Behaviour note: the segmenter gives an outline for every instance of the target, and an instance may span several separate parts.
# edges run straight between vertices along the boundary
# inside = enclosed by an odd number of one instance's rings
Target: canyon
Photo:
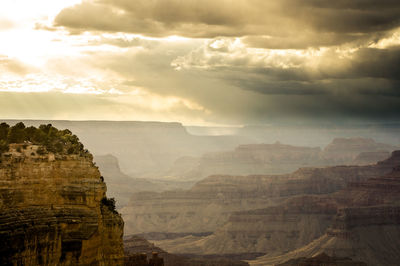
[[[293,172],[299,168],[308,167],[316,167],[342,165],[363,165],[372,164],[378,161],[386,159],[390,156],[390,152],[396,150],[396,146],[376,142],[372,139],[366,138],[335,138],[325,148],[315,147],[306,147],[289,145],[278,142],[271,144],[254,144],[240,145],[233,150],[229,151],[207,153],[199,157],[191,157],[187,156],[177,159],[166,176],[177,176],[189,180],[200,180],[208,176],[217,174],[238,175],[283,174]]]
[[[355,261],[361,261],[369,265],[397,265],[400,258],[400,182],[400,168],[397,166],[388,174],[361,182],[352,183],[349,187],[332,195],[329,200],[337,206],[337,211],[329,228],[319,237],[305,245],[285,253],[276,256],[266,255],[255,260],[250,263],[252,265],[275,265],[281,263],[286,266],[285,261],[294,261],[300,258],[310,258],[322,253],[332,256],[336,256],[349,258]]]
[[[0,249],[2,265],[161,265],[171,266],[220,265],[295,265],[308,263],[334,265],[395,265],[399,261],[400,189],[400,153],[394,145],[389,145],[366,138],[336,138],[324,148],[288,145],[277,142],[272,144],[240,144],[237,136],[217,147],[213,144],[218,138],[192,136],[175,123],[164,125],[149,123],[117,123],[125,132],[125,139],[137,132],[133,142],[126,142],[125,151],[117,156],[112,153],[98,153],[93,157],[69,130],[58,131],[50,125],[40,127],[38,132],[29,127],[25,130],[33,133],[34,137],[24,136],[25,140],[1,147],[0,158]],[[119,157],[135,154],[131,161],[142,153],[144,161],[152,157],[148,165],[134,173],[125,174],[126,166],[121,168]],[[159,141],[164,143],[159,150],[151,148],[143,153],[145,143],[151,142],[162,131],[167,137]],[[185,139],[173,155],[165,152],[178,142],[177,134]],[[193,153],[188,152],[192,137],[200,141],[204,147],[194,147]],[[110,123],[93,122],[103,133],[110,129]],[[106,151],[105,147],[111,143],[115,131],[105,133],[111,141],[97,150]],[[40,130],[46,133],[48,140],[40,144],[34,139],[41,139]],[[132,153],[131,148],[137,145],[136,141],[143,141],[143,147]],[[161,166],[153,162],[169,157]],[[121,152],[122,143],[113,150]]]
[[[198,182],[191,188],[187,190],[176,190],[160,192],[142,192],[134,193],[129,204],[120,210],[125,220],[125,229],[127,234],[147,233],[152,232],[189,233],[213,232],[228,221],[230,215],[235,212],[259,209],[275,205],[283,200],[293,196],[305,194],[314,195],[332,193],[340,190],[346,187],[348,183],[366,180],[390,172],[393,167],[393,162],[389,159],[374,165],[358,166],[339,166],[320,168],[302,168],[290,174],[278,175],[259,175],[241,176],[217,175],[208,177]]]
[[[167,236],[160,234],[148,234],[154,243],[169,252],[177,254],[247,254],[264,253],[265,255],[257,259],[247,261],[252,265],[274,265],[287,262],[302,258],[306,260],[324,253],[331,257],[333,261],[343,259],[345,265],[395,265],[398,260],[399,219],[400,151],[392,152],[391,157],[374,165],[360,166],[343,166],[301,169],[289,175],[236,177],[230,176],[214,176],[197,183],[190,191],[165,194],[160,193],[151,197],[162,206],[154,206],[146,199],[140,203],[135,197],[136,205],[153,212],[142,214],[152,219],[147,223],[159,224],[149,230],[168,228],[167,232],[181,232],[181,234]],[[201,218],[190,213],[189,209],[195,209],[204,214],[208,208],[214,211],[208,218],[209,227],[203,230],[203,234],[190,232],[197,228],[196,220]],[[202,195],[210,200],[206,203],[200,204]],[[158,208],[165,212],[157,213]],[[253,205],[247,205],[252,200]],[[177,206],[174,210],[171,205]],[[144,226],[141,230],[146,231]]]

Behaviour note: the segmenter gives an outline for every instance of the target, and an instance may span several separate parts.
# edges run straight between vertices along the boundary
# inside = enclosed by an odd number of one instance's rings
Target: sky
[[[269,0],[19,0],[0,0],[0,119],[126,120],[177,121],[189,125],[231,125],[285,123],[344,123],[376,123],[399,122],[400,108],[400,0]]]

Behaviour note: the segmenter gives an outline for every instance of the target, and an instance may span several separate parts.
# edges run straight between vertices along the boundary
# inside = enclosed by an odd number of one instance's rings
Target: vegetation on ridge
[[[0,124],[0,154],[9,150],[9,144],[16,143],[30,143],[43,146],[44,148],[40,147],[37,151],[38,154],[42,154],[49,152],[71,154],[85,154],[89,152],[84,149],[83,145],[79,140],[79,138],[67,129],[63,130],[59,130],[50,124],[45,125],[41,125],[37,128],[33,126],[27,127],[21,122],[11,126],[4,122]]]
[[[114,198],[111,198],[103,197],[101,201],[101,203],[104,207],[105,206],[111,211],[115,213],[119,213],[116,210],[116,208],[115,203],[116,203]]]

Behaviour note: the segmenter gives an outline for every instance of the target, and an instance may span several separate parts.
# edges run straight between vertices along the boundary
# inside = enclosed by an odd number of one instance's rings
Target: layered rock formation
[[[227,258],[206,258],[190,256],[180,256],[168,253],[141,237],[137,236],[129,236],[124,238],[124,243],[125,251],[127,255],[127,261],[126,265],[139,266],[155,265],[147,262],[149,257],[151,259],[155,254],[162,259],[165,266],[244,266],[248,265],[248,263],[238,260],[231,259]]]
[[[26,144],[10,144],[9,151],[1,154],[0,174],[0,265],[123,265],[123,245],[122,241],[123,227],[123,221],[120,215],[112,208],[112,204],[106,197],[106,186],[102,179],[99,171],[92,161],[92,157],[89,153],[77,154],[57,154],[46,152],[44,148],[38,145]]]
[[[331,256],[347,257],[357,261],[361,261],[369,265],[383,266],[384,265],[393,266],[397,265],[400,260],[400,238],[399,207],[386,207],[376,206],[374,207],[368,207],[344,210],[339,212],[334,224],[324,235],[305,246],[279,256],[264,256],[254,261],[249,262],[252,265],[275,265],[292,259],[296,259],[300,257],[313,257],[323,252]]]
[[[163,177],[175,160],[183,156],[200,156],[207,152],[219,151],[232,149],[241,144],[252,143],[251,139],[238,136],[195,136],[188,133],[182,124],[175,122],[171,123],[155,122],[125,121],[23,121],[27,125],[39,126],[37,125],[50,123],[59,128],[68,128],[77,135],[82,142],[93,154],[98,155],[112,154],[118,158],[122,171],[129,176],[139,178],[143,177],[148,178],[156,178]],[[16,123],[18,121],[10,121],[10,124]]]
[[[349,258],[337,257],[333,257],[328,255],[324,253],[322,253],[310,258],[306,258],[304,257],[296,259],[293,259],[281,264],[277,265],[278,266],[305,266],[309,265],[316,266],[367,266],[367,264],[363,262],[357,261],[353,261],[353,260]]]
[[[111,197],[115,198],[117,203],[117,208],[120,208],[126,205],[133,193],[144,191],[154,191],[158,192],[171,189],[184,188],[189,188],[194,182],[148,179],[131,177],[123,173],[120,168],[118,159],[114,156],[109,154],[107,155],[99,155],[94,157],[94,161],[99,168],[105,181],[107,184],[107,194]]]
[[[377,151],[375,152],[362,152],[357,155],[353,162],[357,165],[362,165],[373,164],[379,161],[385,160],[386,159],[390,157],[390,152],[388,151]]]
[[[261,209],[281,203],[283,199],[293,196],[305,194],[317,195],[335,192],[346,187],[348,183],[362,181],[390,172],[397,161],[392,158],[375,165],[363,166],[342,166],[322,168],[304,168],[290,174],[284,175],[254,176],[211,176],[199,182],[189,190],[168,191],[160,193],[137,193],[133,195],[129,204],[121,210],[126,224],[126,233],[131,234],[149,232],[163,232],[188,233],[213,232],[225,224],[233,212]]]
[[[309,165],[317,165],[321,151],[320,147],[301,147],[282,144],[278,142],[274,144],[260,144],[244,145],[238,146],[233,152],[223,152],[206,154],[201,158],[198,169],[201,169],[201,177],[207,176],[213,174],[231,174],[235,175],[250,174],[272,174],[289,173],[301,167]]]
[[[105,155],[103,156],[95,156],[94,159],[95,162],[98,166],[104,179],[107,184],[108,196],[116,198],[118,207],[125,206],[132,194],[136,192],[143,191],[160,191],[161,187],[145,179],[137,178],[132,178],[125,174],[121,172],[118,160],[115,156],[111,155]]]
[[[270,189],[274,186],[263,186],[261,181],[260,191],[268,191],[275,199],[275,206],[254,210],[234,212],[230,214],[225,224],[218,227],[213,234],[205,237],[193,236],[186,236],[182,238],[156,241],[155,243],[166,250],[176,253],[219,254],[225,254],[236,253],[243,254],[255,252],[266,253],[264,260],[260,260],[260,265],[272,265],[283,262],[294,257],[290,251],[295,250],[301,255],[307,257],[319,254],[318,252],[308,253],[302,253],[298,250],[324,235],[335,221],[340,221],[334,217],[344,209],[352,215],[345,219],[348,225],[364,226],[373,223],[383,225],[388,222],[388,219],[378,217],[386,217],[380,211],[370,212],[369,206],[399,204],[399,180],[396,171],[392,172],[394,168],[400,164],[400,152],[394,152],[390,158],[373,166],[366,166],[352,167],[346,166],[315,169],[302,169],[296,172],[288,179],[279,180],[275,189]],[[227,191],[233,194],[240,193],[234,185],[235,177],[229,186],[220,188],[216,182],[211,186],[214,190]],[[244,199],[248,194],[244,192],[250,187],[243,182],[242,195]],[[396,213],[395,209],[383,209],[383,213]],[[262,264],[277,256],[281,259],[272,260],[273,264]],[[351,257],[360,260],[348,253],[344,253],[339,256]],[[369,207],[363,211],[355,211],[364,206]],[[253,189],[252,193],[261,196],[260,192]],[[204,183],[200,191],[207,192]],[[290,252],[291,256],[284,256],[286,252]],[[330,255],[334,256],[335,252],[330,251]],[[368,218],[368,213],[374,214]]]
[[[397,147],[390,145],[376,142],[372,139],[366,138],[336,138],[327,146],[325,148],[322,155],[324,160],[328,161],[333,164],[348,164],[354,161],[359,160],[360,153],[371,152],[390,152],[395,151]],[[384,157],[379,159],[385,159]],[[361,156],[364,157],[365,155]]]
[[[363,181],[351,183],[347,188],[330,196],[329,200],[336,205],[338,210],[330,227],[318,238],[306,245],[287,253],[278,256],[266,255],[250,263],[253,265],[274,265],[290,259],[295,260],[300,257],[312,257],[322,252],[332,256],[348,257],[358,261],[362,261],[370,265],[397,265],[400,260],[400,169],[400,152],[396,151],[388,161],[384,162],[397,165],[389,174]],[[310,226],[306,226],[305,229],[310,228]]]
[[[225,224],[214,232],[212,235],[205,237],[197,237],[189,236],[179,239],[156,241],[156,243],[170,252],[177,253],[218,254],[230,254],[234,253],[243,254],[259,253],[278,254],[298,248],[308,243],[324,234],[331,224],[336,213],[336,205],[332,204],[331,200],[314,196],[305,196],[303,197],[297,197],[282,205],[262,209],[233,213]]]
[[[342,138],[335,139],[323,150],[318,147],[306,147],[287,145],[277,142],[273,144],[262,144],[240,145],[235,150],[231,151],[208,153],[199,158],[191,157],[183,157],[177,160],[167,174],[170,176],[177,176],[191,180],[199,180],[209,175],[224,174],[232,175],[277,174],[289,173],[303,167],[317,167],[339,165],[363,165],[374,164],[379,161],[386,159],[390,156],[390,152],[396,149],[394,146],[376,142],[372,139],[356,138]]]

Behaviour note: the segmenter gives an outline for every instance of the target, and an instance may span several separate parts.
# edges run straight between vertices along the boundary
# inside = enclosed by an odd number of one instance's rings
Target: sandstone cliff
[[[182,124],[175,122],[170,123],[158,122],[124,121],[64,121],[60,120],[50,121],[36,121],[32,120],[23,122],[27,125],[40,126],[38,125],[50,123],[59,128],[67,128],[76,134],[84,145],[95,155],[112,154],[118,158],[123,172],[131,177],[146,178],[162,177],[176,159],[183,156],[200,156],[204,153],[209,152],[227,150],[232,149],[238,145],[252,142],[251,139],[238,136],[195,136],[188,133]],[[8,121],[13,124],[18,121]]]
[[[223,254],[238,253],[242,254],[251,253],[266,253],[269,257],[278,255],[299,248],[324,235],[327,230],[332,224],[339,208],[353,205],[359,207],[368,204],[377,204],[392,203],[398,201],[399,194],[396,189],[397,179],[392,177],[393,173],[386,175],[384,174],[392,172],[393,168],[400,164],[400,153],[394,152],[390,158],[372,166],[360,166],[352,167],[348,166],[300,169],[289,176],[281,176],[268,184],[259,181],[257,188],[252,187],[252,178],[242,179],[238,177],[231,177],[231,180],[214,177],[198,183],[192,190],[211,197],[213,191],[230,196],[230,200],[234,199],[235,195],[241,195],[236,198],[237,208],[251,208],[247,205],[240,204],[238,198],[250,200],[252,195],[259,198],[252,201],[261,204],[260,199],[270,197],[270,208],[267,204],[262,209],[231,212],[225,223],[217,227],[212,235],[204,236],[186,236],[181,238],[160,240],[155,243],[166,250],[174,253]],[[234,186],[235,182],[241,185]],[[385,176],[377,178],[380,174]],[[222,181],[227,182],[222,185]]]
[[[396,165],[390,173],[363,181],[353,182],[345,189],[329,196],[321,196],[321,199],[329,200],[331,203],[336,205],[337,211],[330,227],[318,238],[308,244],[282,255],[276,256],[272,254],[268,254],[250,263],[253,265],[274,265],[290,259],[295,259],[301,257],[312,257],[322,252],[332,256],[348,257],[358,261],[362,261],[370,265],[397,265],[400,260],[400,159],[400,152],[397,151],[392,153],[392,157],[381,164],[386,164],[388,163]],[[312,226],[306,225],[303,230],[310,229]]]
[[[117,208],[120,208],[126,205],[133,193],[144,191],[154,191],[158,192],[166,190],[181,188],[189,188],[194,183],[192,182],[165,180],[134,178],[127,175],[122,172],[119,165],[119,160],[114,156],[109,154],[107,155],[100,155],[94,156],[94,161],[99,168],[104,179],[107,184],[107,195],[116,199]]]
[[[272,256],[266,255],[256,260],[250,262],[251,265],[275,265],[292,259],[296,259],[302,257],[313,257],[323,252],[331,256],[347,257],[357,261],[362,261],[368,265],[385,266],[397,266],[400,259],[400,216],[399,207],[391,206],[376,206],[372,207],[367,207],[347,209],[339,211],[334,224],[324,235],[305,246],[279,256]]]
[[[92,161],[92,157],[89,153],[75,154],[61,154],[46,152],[44,148],[38,145],[26,144],[10,144],[9,151],[1,154],[0,174],[0,265],[123,265],[123,245],[122,241],[123,227],[123,221],[120,215],[112,209],[112,205],[106,198],[106,186],[102,179],[99,171]]]
[[[236,212],[266,208],[277,204],[289,197],[306,194],[313,195],[332,193],[342,189],[352,182],[364,181],[370,178],[377,177],[391,171],[397,161],[393,158],[374,165],[362,166],[343,166],[320,168],[304,168],[287,175],[267,175],[237,176],[221,175],[211,176],[197,183],[190,190],[177,190],[158,193],[137,193],[133,195],[129,204],[121,210],[126,226],[126,233],[131,234],[149,232],[161,232],[190,233],[213,232],[228,222],[230,215]]]

